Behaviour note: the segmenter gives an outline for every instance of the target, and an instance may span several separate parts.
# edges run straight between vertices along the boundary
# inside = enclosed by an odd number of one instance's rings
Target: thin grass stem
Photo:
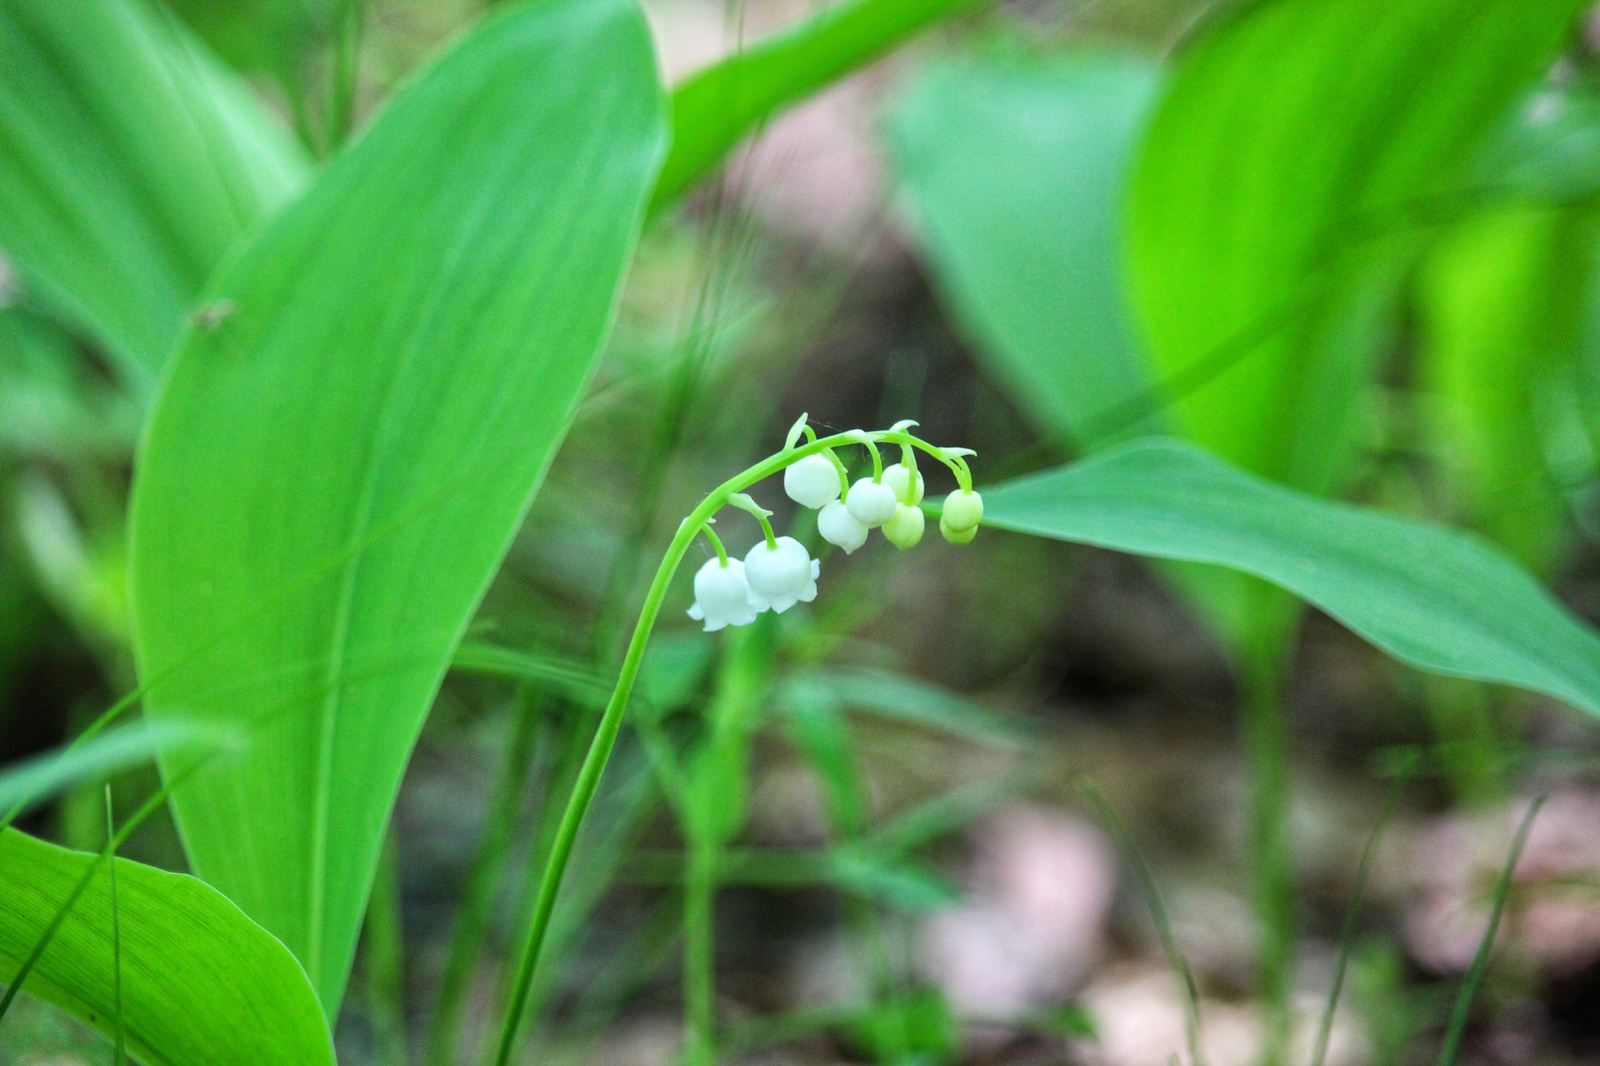
[[[1408,760],[1401,766],[1393,781],[1384,807],[1363,850],[1352,895],[1341,930],[1340,948],[1326,1005],[1319,1026],[1311,1066],[1324,1066],[1339,1002],[1356,933],[1357,924],[1378,847],[1397,810],[1404,791],[1411,779],[1419,762],[1419,751],[1413,749]]]
[[[1535,819],[1547,798],[1541,795],[1532,802],[1514,837],[1510,851],[1495,886],[1491,914],[1484,934],[1457,996],[1438,1061],[1438,1066],[1454,1066],[1471,1012],[1473,1000],[1484,975],[1505,909],[1515,871]]]
[[[1156,933],[1169,967],[1178,981],[1185,1001],[1185,1034],[1193,1066],[1207,1066],[1202,1043],[1203,1022],[1200,1012],[1198,987],[1191,968],[1174,935],[1169,914],[1153,873],[1126,826],[1118,816],[1103,792],[1092,779],[1083,776],[1078,783],[1078,788],[1096,810],[1097,815],[1112,835],[1135,876],[1150,912]]]

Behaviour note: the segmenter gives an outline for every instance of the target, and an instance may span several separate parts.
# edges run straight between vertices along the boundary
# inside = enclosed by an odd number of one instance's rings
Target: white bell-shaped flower
[[[882,528],[885,537],[898,548],[905,550],[915,546],[923,536],[925,525],[924,513],[918,508],[901,504],[891,518]]]
[[[848,554],[864,545],[869,535],[868,527],[853,517],[844,502],[835,500],[823,507],[818,514],[817,525],[819,534],[827,541],[841,548]]]
[[[820,573],[820,563],[810,557],[804,546],[792,537],[778,537],[772,547],[764,539],[756,544],[745,557],[744,572],[749,584],[751,602],[759,609],[782,613],[798,602],[811,602],[817,594],[816,580]]]
[[[836,468],[823,454],[805,456],[784,470],[784,488],[790,498],[801,505],[812,508],[820,508],[837,499],[841,492],[840,477]]]
[[[941,514],[941,524],[958,533],[974,529],[980,524],[985,512],[981,495],[975,491],[958,489],[947,496]]]
[[[876,482],[869,478],[862,478],[852,485],[846,498],[846,505],[851,516],[869,528],[877,528],[893,516],[898,502],[894,488],[883,482]]]
[[[887,468],[884,472],[883,482],[892,488],[897,500],[915,506],[922,502],[925,490],[925,483],[920,471],[915,472],[912,498],[907,502],[906,497],[907,487],[912,484],[913,472],[902,464],[898,463]]]
[[[964,530],[954,529],[941,517],[940,526],[940,533],[950,544],[963,545],[971,542],[975,537],[978,527],[973,526]]]
[[[718,631],[730,625],[739,626],[753,622],[760,610],[752,597],[744,564],[737,559],[721,560],[714,558],[707,561],[696,574],[694,581],[695,602],[688,610],[688,615],[697,621],[703,621],[705,632]]]

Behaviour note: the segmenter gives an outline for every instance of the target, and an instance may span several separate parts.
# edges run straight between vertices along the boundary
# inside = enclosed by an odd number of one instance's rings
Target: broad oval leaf
[[[817,91],[956,10],[985,0],[843,0],[689,77],[673,93],[674,139],[653,200],[657,207],[677,197],[718,162],[736,144],[772,116]]]
[[[119,937],[123,1025],[130,1051],[149,1066],[216,1066],[227,1062],[263,1066],[333,1066],[334,1056],[327,1025],[306,974],[289,951],[218,892],[193,877],[166,872],[126,859],[116,859],[116,913]],[[22,987],[112,1034],[116,1020],[110,871],[100,856],[67,850],[10,829],[0,833],[0,980],[8,982],[88,874],[91,878]]]
[[[896,110],[892,130],[899,177],[911,197],[918,232],[935,281],[953,312],[1016,401],[1044,434],[1088,447],[1127,434],[1141,421],[1128,413],[1151,385],[1125,291],[1121,244],[1122,196],[1128,166],[1160,82],[1154,61],[1128,54],[1091,53],[1052,58],[994,57],[936,64],[914,84]]]
[[[557,0],[514,8],[487,20],[400,93],[344,156],[219,272],[205,298],[227,312],[187,334],[160,395],[138,462],[131,526],[138,659],[151,718],[233,722],[249,732],[245,753],[208,762],[175,791],[174,810],[193,868],[279,937],[302,959],[331,1017],[336,1015],[388,818],[405,764],[453,650],[516,530],[560,438],[605,334],[663,149],[665,112],[646,24],[631,0]],[[164,758],[169,780],[188,764]]]
[[[1536,581],[1474,534],[1312,497],[1255,477],[1185,443],[1156,439],[1134,442],[1073,465],[1035,474],[985,490],[986,525],[1160,558],[1221,565],[1266,579],[1315,605],[1394,657],[1430,672],[1496,682],[1550,695],[1600,717],[1600,636],[1567,613]]]
[[[228,249],[267,213],[294,195],[304,183],[308,164],[289,137],[175,19],[155,13],[139,0],[9,0],[0,7],[0,244],[42,296],[107,346],[127,383],[141,391],[153,384],[203,283]]]
[[[1587,0],[1275,0],[1236,5],[1214,19],[1181,54],[1143,149],[1132,190],[1130,242],[1135,298],[1158,375],[1172,383],[1181,432],[1245,467],[1318,492],[1336,486],[1356,438],[1351,429],[1374,346],[1343,334],[1352,324],[1349,304],[1372,300],[1388,266],[1411,247],[1427,204],[1517,98],[1556,58]]]

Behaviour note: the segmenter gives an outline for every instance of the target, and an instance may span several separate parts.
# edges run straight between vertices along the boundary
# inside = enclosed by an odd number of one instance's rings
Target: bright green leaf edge
[[[987,526],[1160,558],[1219,565],[1258,576],[1307,600],[1395,658],[1429,672],[1500,683],[1545,694],[1600,717],[1600,636],[1561,607],[1535,580],[1475,534],[1309,496],[1252,476],[1192,446],[1160,438],[1134,442],[1073,465],[1035,474],[984,490]]]
[[[122,1019],[131,1052],[150,1066],[215,1066],[232,1063],[256,1066],[331,1066],[336,1061],[323,1013],[304,971],[289,951],[218,892],[195,878],[167,872],[126,859],[116,859],[117,916],[120,924]],[[100,856],[67,850],[13,830],[0,834],[0,979],[8,979],[44,933],[88,870],[100,865],[23,987],[111,1035],[115,1026],[111,893],[108,872]]]

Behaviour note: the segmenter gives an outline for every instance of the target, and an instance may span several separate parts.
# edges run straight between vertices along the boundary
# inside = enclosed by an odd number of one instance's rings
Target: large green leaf
[[[1432,404],[1426,430],[1451,477],[1449,483],[1463,517],[1527,565],[1540,569],[1548,565],[1567,516],[1566,502],[1545,458],[1545,431],[1541,429],[1539,395],[1573,359],[1595,267],[1594,229],[1572,210],[1524,203],[1504,207],[1465,224],[1430,254],[1421,277],[1421,382]]]
[[[205,279],[240,235],[302,186],[306,165],[286,134],[260,110],[244,88],[172,19],[149,10],[141,0],[8,0],[0,6],[0,245],[42,296],[109,347],[125,379],[138,389],[153,384]]]
[[[794,104],[956,10],[985,0],[841,0],[786,30],[770,36],[687,79],[673,94],[674,137],[669,157],[664,164],[655,195],[656,205],[674,199],[720,160],[737,143],[774,114]]]
[[[90,879],[24,984],[25,990],[58,1005],[110,1035],[116,1027],[116,960],[120,954],[121,1018],[130,1051],[151,1066],[213,1066],[248,1063],[252,1066],[316,1066],[335,1062],[331,1041],[317,998],[300,965],[284,946],[215,890],[192,877],[166,872],[125,859],[116,859],[116,947],[114,954],[111,882],[107,865],[99,856],[65,850],[11,829],[0,833],[0,980],[10,980],[89,873]]]
[[[137,467],[131,551],[139,662],[151,718],[241,722],[254,733],[247,752],[208,763],[175,792],[175,813],[194,869],[285,942],[304,962],[331,1017],[336,1012],[401,772],[456,644],[515,531],[563,432],[607,328],[663,149],[665,112],[646,24],[631,0],[556,0],[513,8],[486,21],[394,99],[356,144],[218,274],[205,297],[232,312],[187,334],[157,403]],[[184,760],[162,760],[170,777]]]
[[[1108,421],[1148,391],[1146,360],[1138,350],[1126,294],[1121,249],[1122,194],[1127,166],[1159,82],[1154,62],[1136,56],[1092,53],[1051,59],[999,57],[937,64],[913,86],[895,113],[893,132],[900,177],[910,194],[923,246],[942,294],[1010,393],[1045,435],[1088,445],[1132,428],[1137,418]]]
[[[1275,0],[1238,5],[1212,21],[1180,56],[1138,163],[1131,204],[1130,240],[1135,296],[1156,368],[1175,385],[1177,418],[1183,433],[1251,469],[1317,492],[1333,487],[1347,464],[1372,345],[1341,334],[1347,305],[1383,278],[1378,267],[1407,252],[1427,209],[1477,144],[1558,54],[1586,0]]]
[[[1561,608],[1531,577],[1474,534],[1312,497],[1250,475],[1186,444],[1158,439],[1134,442],[1082,462],[1018,479],[985,491],[986,525],[1160,558],[1215,564],[1264,578],[1315,605],[1391,655],[1430,672],[1497,682],[1547,694],[1600,717],[1600,637]]]

